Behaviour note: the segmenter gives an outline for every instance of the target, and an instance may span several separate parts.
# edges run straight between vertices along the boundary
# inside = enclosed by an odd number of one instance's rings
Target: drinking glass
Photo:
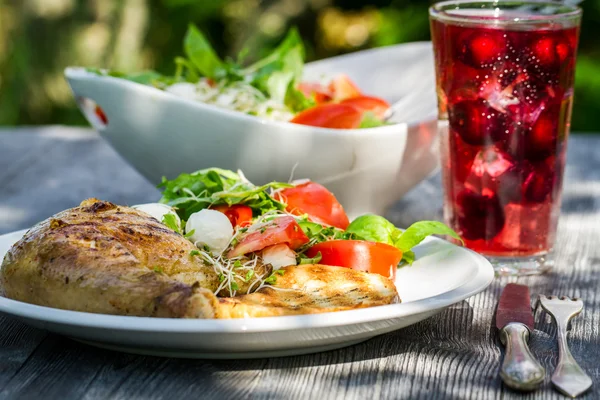
[[[576,6],[536,1],[458,1],[438,2],[430,8],[430,19],[435,58],[444,196],[444,215],[447,223],[459,233],[468,247],[488,257],[499,274],[518,275],[540,274],[553,266],[552,252],[557,228],[567,141],[571,116],[576,52],[582,11]]]

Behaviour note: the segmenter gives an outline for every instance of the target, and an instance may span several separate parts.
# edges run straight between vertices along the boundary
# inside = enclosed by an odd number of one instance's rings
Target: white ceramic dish
[[[294,178],[310,178],[324,184],[335,193],[351,217],[370,212],[381,214],[411,188],[431,173],[437,165],[436,100],[432,43],[419,42],[368,50],[307,64],[305,74],[308,79],[345,72],[368,94],[382,97],[393,103],[401,98],[405,106],[394,115],[395,125],[359,130],[337,130],[266,121],[255,117],[180,98],[154,88],[111,77],[99,77],[80,68],[67,68],[65,75],[82,110],[90,122],[124,158],[152,182],[158,183],[163,175],[172,178],[183,172],[191,172],[202,168],[217,167],[235,170],[241,168],[250,180],[259,184],[274,180],[287,181],[295,168]],[[108,125],[102,124],[89,106],[93,102],[99,104],[107,115]]]
[[[415,248],[417,259],[413,266],[399,269],[396,284],[404,303],[358,310],[311,315],[229,320],[192,320],[113,316],[60,310],[28,304],[0,297],[0,312],[17,318],[29,324],[97,346],[134,353],[191,358],[257,358],[311,353],[349,346],[375,336],[411,325],[429,317],[449,306],[482,291],[493,281],[494,273],[491,264],[482,256],[439,239],[431,238]],[[0,236],[0,260],[6,252],[26,231]]]

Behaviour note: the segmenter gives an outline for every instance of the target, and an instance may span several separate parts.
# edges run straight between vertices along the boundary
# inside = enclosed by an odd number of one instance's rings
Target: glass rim
[[[429,14],[431,18],[446,22],[471,23],[482,23],[498,25],[541,24],[556,21],[574,20],[580,18],[582,14],[582,9],[577,5],[554,2],[547,0],[446,0],[433,4],[429,9]],[[459,15],[446,12],[452,10],[460,9],[460,6],[467,6],[476,4],[484,4],[495,5],[500,8],[509,5],[532,5],[557,7],[566,11],[553,14],[524,14],[522,17],[510,19],[492,19],[474,15]],[[446,8],[449,6],[457,6],[454,8]],[[492,7],[487,8],[492,10]],[[466,7],[463,9],[470,9]]]

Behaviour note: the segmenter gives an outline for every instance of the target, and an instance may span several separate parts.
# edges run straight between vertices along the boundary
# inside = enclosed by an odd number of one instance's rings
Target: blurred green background
[[[154,69],[167,74],[174,71],[173,58],[182,53],[182,40],[189,21],[197,24],[209,37],[222,56],[233,56],[245,46],[250,48],[250,58],[257,58],[275,45],[292,25],[298,26],[306,45],[308,61],[372,47],[429,39],[429,30],[427,8],[431,2],[419,0],[381,0],[369,1],[347,0],[56,0],[0,0],[0,125],[68,124],[73,125],[87,124],[76,108],[69,89],[63,77],[63,69],[70,65],[106,67],[126,71]],[[584,14],[578,60],[572,130],[600,132],[600,47],[595,29],[600,22],[600,0],[587,0],[583,2]]]

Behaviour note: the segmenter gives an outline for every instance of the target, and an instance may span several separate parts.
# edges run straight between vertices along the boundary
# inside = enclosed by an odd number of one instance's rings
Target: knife
[[[496,326],[499,330],[501,343],[506,347],[504,359],[501,369],[500,375],[505,384],[514,389],[526,391],[534,390],[543,382],[545,375],[545,370],[532,354],[527,343],[534,326],[534,320],[531,307],[529,290],[527,286],[515,284],[507,284],[501,295],[496,315]]]

